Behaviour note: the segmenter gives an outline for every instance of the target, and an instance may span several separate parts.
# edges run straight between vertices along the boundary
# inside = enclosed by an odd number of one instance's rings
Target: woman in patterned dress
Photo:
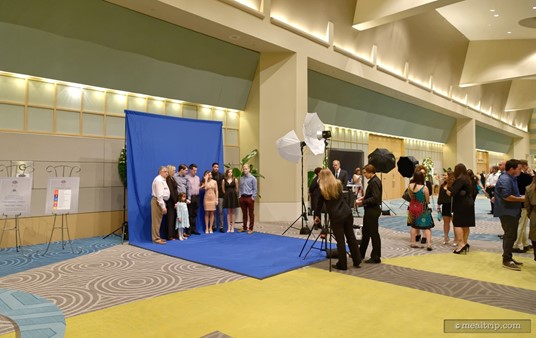
[[[408,185],[408,191],[411,199],[408,211],[408,216],[407,223],[411,228],[410,237],[412,242],[410,246],[413,248],[421,248],[414,240],[416,237],[417,230],[422,230],[426,239],[428,252],[432,250],[431,241],[431,229],[434,225],[431,214],[431,211],[428,207],[430,197],[428,188],[425,186],[424,175],[420,170],[414,174],[412,182]]]

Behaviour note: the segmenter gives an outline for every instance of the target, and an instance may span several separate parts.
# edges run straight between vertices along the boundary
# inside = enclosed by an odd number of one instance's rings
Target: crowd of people
[[[234,232],[236,217],[236,208],[241,207],[243,218],[242,228],[238,231],[253,234],[254,224],[254,201],[257,195],[257,180],[250,172],[250,168],[247,164],[242,167],[242,176],[239,180],[233,176],[232,168],[227,169],[224,174],[219,173],[219,163],[212,163],[212,169],[204,172],[202,180],[197,174],[197,165],[191,163],[188,167],[184,164],[180,164],[177,173],[174,165],[161,166],[152,184],[152,196],[151,203],[152,241],[157,244],[164,244],[168,241],[187,239],[190,235],[201,235],[197,230],[197,218],[201,203],[203,203],[205,230],[205,234],[211,234],[215,231],[226,232]],[[224,222],[224,208],[227,212],[227,222]],[[200,200],[200,192],[204,192],[204,198]],[[161,233],[164,233],[166,238],[162,238]],[[227,228],[225,231],[225,223],[227,223]]]
[[[503,250],[502,261],[503,267],[513,270],[521,270],[522,263],[515,260],[512,253],[532,250],[536,244],[536,177],[526,161],[512,159],[491,167],[488,175],[474,173],[462,163],[446,171],[439,186],[436,211],[438,220],[443,222],[443,245],[454,245],[453,254],[467,254],[470,250],[469,237],[471,228],[476,227],[475,210],[475,201],[478,194],[483,192],[490,199],[492,215],[499,219],[504,233],[501,237]],[[241,179],[235,178],[230,168],[221,174],[218,163],[213,163],[212,170],[205,171],[201,180],[197,174],[197,166],[180,164],[178,173],[173,165],[159,167],[159,173],[153,181],[151,206],[152,218],[152,239],[155,244],[166,244],[166,239],[160,238],[162,219],[165,218],[163,233],[167,235],[167,240],[186,240],[191,234],[198,235],[196,223],[200,200],[199,195],[203,191],[205,234],[216,232],[234,232],[236,219],[236,208],[241,207],[243,219],[242,227],[239,232],[253,233],[255,220],[254,211],[254,201],[257,195],[257,182],[248,165],[243,165]],[[355,170],[351,178],[354,199],[349,199],[349,173],[342,169],[339,160],[333,160],[332,170],[317,168],[309,189],[315,227],[321,228],[321,213],[329,215],[329,226],[337,243],[338,262],[332,266],[340,270],[347,270],[346,249],[347,243],[354,267],[359,267],[362,262],[376,264],[381,263],[381,241],[379,231],[379,218],[382,213],[382,182],[376,175],[376,168],[371,164]],[[417,165],[407,188],[409,199],[407,224],[410,228],[410,248],[425,248],[429,251],[433,250],[432,229],[435,225],[430,199],[434,192],[429,180],[430,174],[423,165]],[[364,207],[361,244],[359,245],[354,232],[354,208]],[[369,260],[365,260],[369,243],[372,247]],[[227,212],[227,230],[224,229],[224,208]],[[451,224],[453,228],[453,242],[450,241]],[[530,218],[530,232],[526,233]]]
[[[490,214],[499,218],[504,234],[500,236],[503,241],[502,245],[503,249],[502,261],[503,267],[519,271],[523,264],[513,258],[512,253],[533,250],[536,238],[536,209],[536,197],[530,200],[534,190],[536,177],[533,170],[528,167],[527,161],[512,159],[508,161],[502,161],[496,166],[492,166],[488,175],[484,173],[476,174],[461,163],[457,164],[453,171],[449,169],[444,173],[442,182],[439,187],[437,206],[438,219],[443,220],[443,244],[449,244],[451,223],[454,229],[454,238],[452,244],[455,248],[453,254],[466,254],[470,249],[469,239],[470,229],[476,226],[475,215],[475,201],[478,194],[483,191],[490,200],[491,206]],[[423,229],[428,230],[434,223],[429,204],[430,188],[425,187],[421,173],[422,168],[417,167],[415,174],[410,182],[408,189],[411,199],[408,211],[408,223],[412,228],[410,235],[410,247],[415,248],[421,248],[418,244],[419,237],[413,229]],[[431,238],[426,237],[420,243],[428,243],[427,249],[432,251]],[[528,236],[526,231],[529,217],[530,219],[530,232]],[[534,257],[536,261],[536,252]]]
[[[499,219],[504,233],[501,237],[503,250],[502,261],[503,267],[519,271],[523,264],[513,258],[512,253],[519,252],[523,253],[533,249],[536,243],[536,177],[526,161],[512,159],[491,167],[488,176],[484,173],[476,174],[462,163],[457,164],[453,170],[447,169],[438,185],[437,212],[437,221],[443,223],[443,245],[452,245],[454,254],[467,254],[471,248],[469,241],[470,229],[476,227],[475,210],[475,201],[480,192],[490,198],[492,215]],[[346,261],[344,251],[347,243],[356,268],[365,257],[369,243],[372,242],[372,249],[367,263],[381,263],[381,241],[378,229],[378,219],[381,214],[382,192],[381,182],[375,175],[375,169],[371,164],[355,170],[352,179],[354,183],[355,207],[364,207],[363,225],[361,246],[358,245],[359,257],[354,258],[352,251],[356,250],[354,243],[355,236],[350,230],[350,208],[347,203],[342,203],[346,181],[338,181],[339,187],[334,184],[339,176],[346,177],[346,172],[340,169],[340,161],[333,161],[333,171],[317,168],[309,192],[315,212],[315,225],[321,223],[320,215],[323,210],[329,216],[330,224],[340,252],[338,256],[344,255],[333,267],[342,270],[346,270]],[[410,248],[424,248],[432,252],[432,229],[435,225],[430,198],[433,194],[432,183],[428,180],[430,176],[425,167],[418,164],[407,188],[409,199],[407,224],[410,228]],[[365,178],[368,184],[363,193],[363,189]],[[530,232],[526,233],[530,218]],[[451,224],[453,236],[451,243]]]

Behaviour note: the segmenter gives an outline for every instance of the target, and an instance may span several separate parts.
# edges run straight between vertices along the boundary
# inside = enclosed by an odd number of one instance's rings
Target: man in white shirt
[[[487,194],[490,200],[491,208],[491,212],[488,214],[493,214],[494,208],[493,198],[494,194],[494,189],[497,181],[500,175],[499,168],[498,166],[493,166],[490,168],[490,172],[486,180],[486,184],[485,191]]]
[[[152,241],[157,244],[164,244],[167,242],[160,237],[160,228],[163,216],[167,213],[166,205],[165,201],[169,200],[170,192],[166,180],[169,173],[167,167],[163,166],[160,166],[158,174],[153,181],[152,186],[151,212],[152,222]]]

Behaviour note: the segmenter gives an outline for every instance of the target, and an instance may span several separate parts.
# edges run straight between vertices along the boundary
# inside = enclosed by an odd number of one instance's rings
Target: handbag
[[[402,197],[406,202],[410,202],[411,200],[411,198],[409,194],[408,189],[406,189],[402,196]]]
[[[441,222],[443,218],[441,209],[438,208],[437,216],[436,216],[438,221],[440,221]]]
[[[435,227],[435,223],[434,218],[432,214],[432,209],[430,209],[427,205],[426,207],[426,211],[424,212],[428,213],[429,216],[431,221],[431,228]]]

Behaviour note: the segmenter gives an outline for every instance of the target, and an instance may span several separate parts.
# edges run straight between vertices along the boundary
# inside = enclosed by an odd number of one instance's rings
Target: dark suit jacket
[[[168,186],[170,192],[170,196],[167,202],[174,207],[178,200],[177,184],[174,178],[170,176],[166,177],[166,182]]]
[[[318,182],[318,176],[315,176],[312,181],[308,191],[311,197],[311,209],[316,210],[317,203],[321,196],[320,188]],[[316,214],[315,212],[313,216],[319,216],[320,218],[320,213]]]
[[[326,200],[321,193],[315,207],[314,214],[315,216],[320,215],[322,207],[325,203],[327,214],[328,212],[331,224],[340,224],[347,217],[352,216],[352,210],[344,199],[342,191],[337,199]]]
[[[363,201],[363,206],[366,208],[372,207],[376,207],[381,208],[382,198],[382,185],[380,180],[376,174],[369,180]]]
[[[223,198],[224,194],[222,188],[222,182],[224,178],[224,175],[221,173],[212,171],[211,174],[212,174],[212,178],[217,182],[218,190],[218,196],[219,198]]]
[[[340,173],[338,178],[341,182],[342,184],[343,190],[347,190],[347,186],[349,178],[348,173],[348,172],[342,169],[340,169]],[[333,173],[336,177],[336,173],[334,172]]]

